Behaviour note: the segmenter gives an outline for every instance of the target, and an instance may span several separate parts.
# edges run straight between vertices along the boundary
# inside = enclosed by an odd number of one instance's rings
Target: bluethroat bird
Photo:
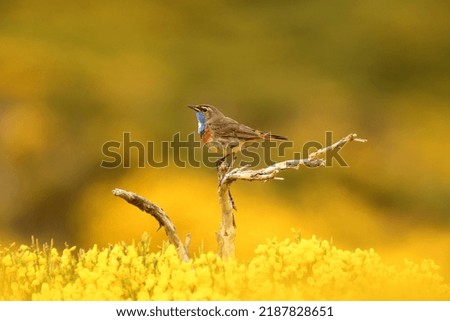
[[[285,137],[257,130],[240,123],[233,119],[226,116],[215,107],[207,104],[201,104],[197,105],[189,105],[188,107],[195,110],[198,122],[198,132],[203,143],[206,144],[211,144],[212,146],[226,151],[226,155],[221,159],[219,160],[218,164],[226,158],[230,154],[234,155],[235,152],[239,151],[244,143],[249,142],[274,139],[277,140],[287,140],[287,138]]]

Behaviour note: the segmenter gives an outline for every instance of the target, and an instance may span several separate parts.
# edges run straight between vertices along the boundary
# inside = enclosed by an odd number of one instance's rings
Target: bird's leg
[[[222,157],[216,161],[216,167],[219,168],[224,162],[229,154],[226,154],[226,155]],[[226,165],[228,164],[223,164]]]
[[[219,168],[219,166],[224,165],[227,167],[228,171],[232,168],[236,159],[236,155],[234,152],[230,152],[216,161],[216,167]],[[227,158],[231,155],[231,159],[230,163],[226,162]]]
[[[236,153],[232,151],[229,155],[231,154],[231,159],[229,169],[230,171],[234,166],[235,162],[237,158],[237,154]]]
[[[233,168],[234,163],[237,157],[235,152],[231,152],[230,153],[220,158],[216,163],[216,167],[220,177],[219,182],[219,186],[221,185],[223,180],[225,177]],[[231,155],[231,159],[230,163],[227,162],[226,158]],[[233,208],[236,209],[230,193],[230,198],[233,204]]]

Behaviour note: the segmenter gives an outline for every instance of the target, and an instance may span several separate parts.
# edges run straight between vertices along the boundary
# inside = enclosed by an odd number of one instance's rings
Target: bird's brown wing
[[[240,140],[253,140],[262,138],[262,133],[252,128],[245,125],[241,124],[234,120],[228,117],[223,117],[223,118],[214,122],[210,124],[211,128],[216,136],[223,137],[236,138]]]

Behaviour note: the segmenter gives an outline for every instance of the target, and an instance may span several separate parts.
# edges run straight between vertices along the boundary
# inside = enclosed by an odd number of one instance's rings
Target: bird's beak
[[[200,111],[198,105],[189,105],[187,106],[197,112],[199,112]]]

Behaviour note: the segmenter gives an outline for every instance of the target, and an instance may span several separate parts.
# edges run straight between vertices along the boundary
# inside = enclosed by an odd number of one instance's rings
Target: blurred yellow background
[[[168,141],[179,131],[184,138],[197,128],[195,116],[187,104],[208,103],[218,106],[225,114],[253,127],[287,136],[299,146],[310,140],[324,142],[326,131],[332,131],[336,140],[352,132],[370,140],[365,144],[350,143],[341,153],[350,167],[307,168],[283,173],[286,180],[263,183],[235,182],[232,187],[237,209],[237,256],[244,261],[251,257],[256,246],[269,238],[291,237],[293,228],[306,237],[316,235],[346,249],[373,248],[387,261],[434,259],[450,278],[450,167],[447,162],[450,155],[450,28],[448,1],[345,1],[337,3],[326,1],[198,1],[175,2],[135,0],[129,1],[22,1],[2,0],[0,7],[0,243],[4,246],[13,242],[29,244],[31,234],[43,241],[87,247],[137,239],[145,232],[150,233],[156,250],[166,236],[154,220],[111,194],[113,188],[118,187],[141,194],[162,207],[174,221],[181,235],[192,233],[191,252],[216,249],[214,232],[219,229],[220,215],[216,192],[217,182],[215,169],[170,167],[138,169],[136,159],[130,168],[103,169],[101,146],[109,140],[120,141],[124,132],[130,132],[134,141]]]

